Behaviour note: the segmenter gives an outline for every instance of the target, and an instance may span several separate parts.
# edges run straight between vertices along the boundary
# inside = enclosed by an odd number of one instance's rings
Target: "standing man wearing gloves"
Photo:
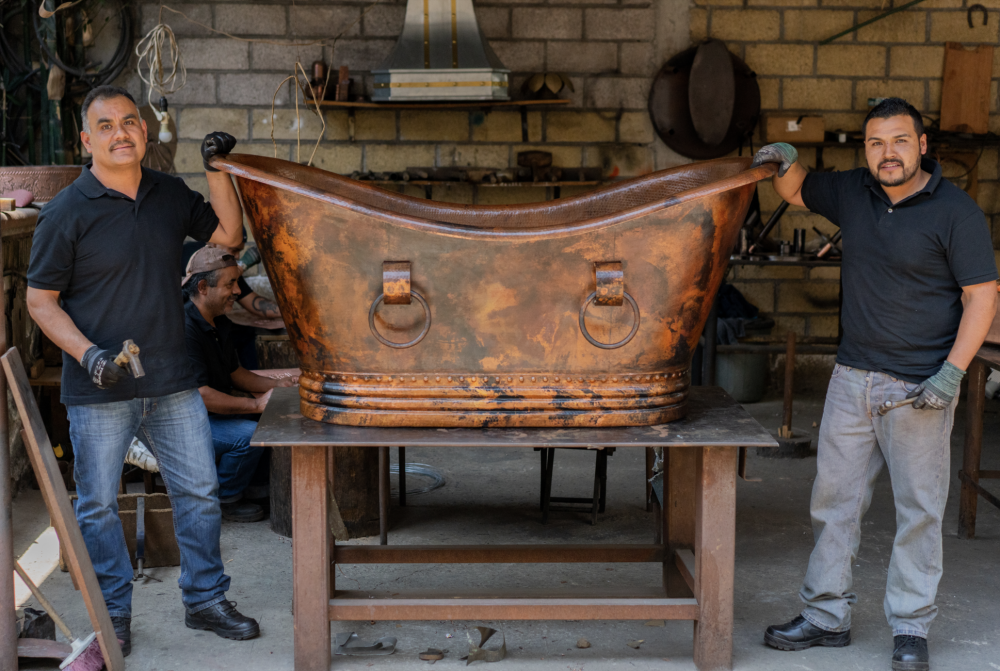
[[[805,206],[840,227],[843,234],[843,336],[826,399],[818,446],[817,473],[810,506],[815,543],[800,594],[806,608],[791,622],[766,628],[765,643],[780,650],[803,650],[812,646],[843,647],[851,642],[852,568],[859,546],[861,521],[870,503],[877,476],[887,464],[896,506],[897,531],[889,564],[884,609],[894,637],[893,671],[928,671],[927,631],[937,612],[935,597],[942,570],[942,519],[949,487],[950,439],[960,380],[986,336],[996,310],[997,272],[989,229],[982,211],[966,193],[942,178],[940,164],[924,157],[928,146],[920,114],[904,100],[888,97],[869,112],[863,127],[868,168],[828,173],[808,173],[797,161],[796,149],[784,143],[762,147],[753,163],[773,162],[782,164],[772,184],[786,202]],[[916,398],[914,402],[880,416],[875,409],[884,403]]]
[[[178,178],[140,167],[146,148],[146,129],[134,100],[124,89],[104,85],[91,91],[82,104],[82,142],[94,158],[74,183],[55,197],[41,214],[35,231],[28,274],[27,304],[30,314],[49,338],[63,350],[62,402],[68,407],[78,498],[74,510],[125,656],[131,651],[132,569],[117,508],[117,492],[125,455],[133,436],[140,435],[155,455],[174,508],[175,529],[181,556],[180,584],[188,628],[211,630],[224,638],[245,639],[259,635],[257,622],[238,613],[225,594],[230,584],[220,556],[220,510],[213,447],[207,414],[185,351],[183,310],[176,275],[183,240],[187,236],[233,247],[242,241],[242,210],[230,176],[207,167],[210,155],[228,153],[236,143],[230,135],[216,132],[207,136],[202,146],[211,197],[210,204]],[[146,375],[136,380],[113,361],[127,338],[139,345]]]

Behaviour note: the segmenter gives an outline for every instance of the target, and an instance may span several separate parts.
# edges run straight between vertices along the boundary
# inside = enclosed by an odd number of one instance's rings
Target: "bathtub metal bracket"
[[[410,262],[406,261],[384,261],[383,266],[383,285],[384,303],[388,305],[409,305],[411,301]]]
[[[615,262],[598,262],[594,264],[596,283],[596,291],[595,306],[622,306],[624,301],[624,285],[622,264],[619,260]]]

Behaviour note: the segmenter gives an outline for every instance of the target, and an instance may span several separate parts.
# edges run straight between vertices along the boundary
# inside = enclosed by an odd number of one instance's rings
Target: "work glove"
[[[224,132],[217,131],[207,134],[201,146],[201,152],[203,159],[204,167],[207,172],[218,172],[218,170],[209,166],[209,160],[212,156],[229,154],[235,146],[238,141],[231,135]]]
[[[123,378],[127,376],[127,371],[113,362],[119,353],[108,350],[102,350],[96,345],[92,345],[84,354],[80,362],[87,371],[94,384],[101,389],[107,389],[113,386]]]
[[[798,157],[797,150],[791,145],[787,143],[776,143],[763,146],[755,155],[751,164],[751,168],[760,166],[765,163],[779,163],[778,177],[783,177],[791,166],[797,161]]]
[[[261,254],[258,247],[252,246],[242,256],[239,261],[240,264],[244,270],[249,269],[261,261]]]
[[[929,408],[941,410],[945,409],[950,405],[958,391],[959,386],[966,373],[952,364],[946,361],[938,373],[924,381],[913,391],[907,394],[907,398],[917,397],[913,404],[913,408],[918,409]]]

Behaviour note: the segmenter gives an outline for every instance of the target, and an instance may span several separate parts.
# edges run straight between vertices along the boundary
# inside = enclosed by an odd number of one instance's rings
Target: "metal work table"
[[[296,671],[328,671],[331,659],[330,620],[554,620],[677,619],[694,621],[694,662],[701,671],[731,668],[732,650],[737,447],[770,447],[776,444],[767,431],[720,388],[691,387],[687,418],[668,424],[648,427],[547,429],[436,429],[348,427],[319,423],[300,416],[297,388],[275,389],[251,442],[254,446],[291,447],[293,536],[294,664]],[[328,487],[334,466],[332,455],[336,446],[365,446],[380,449],[381,462],[388,462],[388,445],[451,447],[533,448],[538,447],[665,447],[665,513],[659,513],[652,544],[396,546],[337,546],[328,530]],[[648,562],[662,564],[664,589],[639,593],[625,585],[599,594],[567,593],[487,594],[435,593],[379,595],[335,590],[335,564],[422,563],[607,563],[612,562]],[[388,469],[380,468],[380,489],[388,491]]]
[[[980,495],[996,507],[1000,508],[1000,499],[982,487],[978,482],[983,479],[1000,479],[1000,471],[980,470],[983,430],[983,415],[985,404],[985,387],[989,367],[1000,368],[1000,347],[994,345],[984,344],[977,353],[968,369],[967,404],[966,408],[967,418],[962,469],[958,473],[961,484],[959,510],[958,537],[965,539],[974,539],[978,501]]]

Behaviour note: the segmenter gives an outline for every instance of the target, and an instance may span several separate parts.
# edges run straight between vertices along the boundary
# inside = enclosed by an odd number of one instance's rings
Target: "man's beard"
[[[885,187],[895,187],[903,184],[912,179],[919,169],[919,161],[912,166],[908,166],[900,159],[895,160],[885,160],[881,162],[876,170],[872,171],[873,175],[880,184]],[[879,171],[884,164],[890,162],[898,162],[902,168],[902,175],[891,179],[887,179],[880,177]]]

